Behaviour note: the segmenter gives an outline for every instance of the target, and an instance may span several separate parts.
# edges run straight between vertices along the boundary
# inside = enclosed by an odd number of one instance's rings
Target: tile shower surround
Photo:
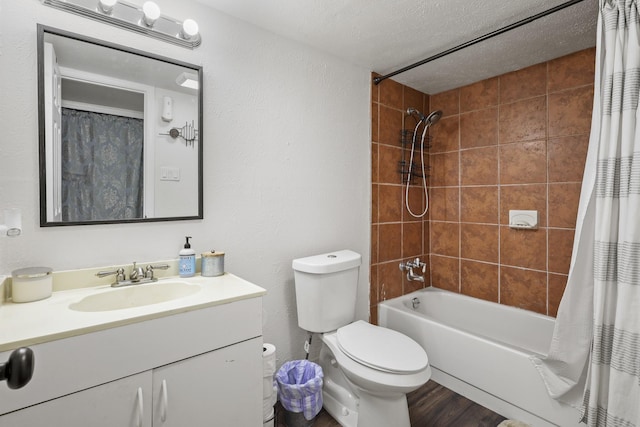
[[[577,210],[590,130],[593,96],[595,49],[591,48],[570,55],[442,93],[429,96],[391,80],[372,86],[372,223],[370,308],[372,321],[377,322],[377,301],[406,294],[431,283],[437,287],[554,316],[566,284],[574,235]],[[400,143],[400,130],[404,127],[414,129],[415,120],[405,115],[407,107],[415,107],[425,114],[437,109],[444,110],[443,118],[430,129],[433,140],[427,154],[430,166],[428,219],[412,218],[404,207],[404,187],[397,171],[403,148]],[[539,213],[539,228],[534,231],[513,230],[508,227],[509,209],[536,209]],[[426,283],[408,282],[397,263],[417,256],[427,262]],[[424,205],[420,179],[415,179],[409,194],[412,210],[421,212]]]

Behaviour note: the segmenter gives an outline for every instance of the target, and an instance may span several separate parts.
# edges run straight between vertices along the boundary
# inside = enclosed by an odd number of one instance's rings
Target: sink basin
[[[117,288],[85,297],[79,301],[68,305],[71,310],[83,312],[93,312],[110,311],[145,306],[170,301],[186,297],[194,294],[200,291],[200,286],[182,281],[160,281],[157,282],[139,285],[132,285],[121,288]]]

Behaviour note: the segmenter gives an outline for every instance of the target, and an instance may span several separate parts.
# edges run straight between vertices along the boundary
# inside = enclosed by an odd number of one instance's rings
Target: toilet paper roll
[[[263,345],[263,415],[265,420],[268,419],[268,415],[273,411],[273,407],[277,400],[277,386],[275,385],[273,377],[276,370],[276,349],[274,345],[265,342]]]
[[[275,373],[276,361],[276,349],[274,345],[267,343],[263,343],[263,376],[271,376]]]
[[[272,396],[272,395],[277,393],[277,389],[274,385],[273,378],[271,375],[263,377],[263,400],[266,400],[265,401]]]
[[[266,398],[263,402],[263,419],[265,420],[269,418],[271,413],[273,413],[274,409],[275,402],[271,402],[271,400],[267,401],[267,399]]]

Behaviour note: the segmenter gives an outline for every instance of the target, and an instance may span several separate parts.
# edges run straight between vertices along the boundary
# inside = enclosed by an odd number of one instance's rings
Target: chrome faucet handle
[[[132,282],[136,282],[141,280],[145,275],[144,269],[142,267],[138,267],[136,266],[136,262],[134,260],[133,265],[130,274],[130,279]]]
[[[417,267],[419,262],[419,259],[417,258],[414,260],[410,260],[405,263],[406,269],[413,268]]]
[[[153,270],[158,269],[165,270],[169,268],[169,264],[161,264],[157,265],[147,265],[144,273],[144,277],[148,279],[154,279],[154,275]]]
[[[421,268],[423,274],[424,273],[426,272],[426,262],[423,262],[419,260],[421,259],[417,257],[413,263],[412,264],[413,267]]]
[[[116,275],[116,279],[115,282],[116,284],[125,281],[125,273],[123,268],[119,268],[115,270],[105,271],[101,271],[97,273],[96,272],[96,276],[101,278],[104,277],[112,275]]]
[[[402,271],[411,271],[412,276],[414,274],[412,269],[415,268],[421,268],[423,273],[427,272],[426,271],[426,264],[425,262],[421,262],[419,258],[415,258],[415,260],[411,260],[406,262],[407,263],[403,262],[399,263],[399,269]]]

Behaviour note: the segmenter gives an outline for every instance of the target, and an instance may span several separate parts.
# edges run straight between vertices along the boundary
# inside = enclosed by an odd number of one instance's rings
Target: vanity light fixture
[[[118,27],[184,47],[192,49],[198,47],[201,43],[198,24],[192,19],[186,19],[184,22],[162,15],[159,6],[152,1],[146,1],[141,7],[123,0],[40,0],[43,4]]]
[[[197,90],[199,87],[198,75],[182,72],[176,79],[176,83],[180,86],[188,88]]]

